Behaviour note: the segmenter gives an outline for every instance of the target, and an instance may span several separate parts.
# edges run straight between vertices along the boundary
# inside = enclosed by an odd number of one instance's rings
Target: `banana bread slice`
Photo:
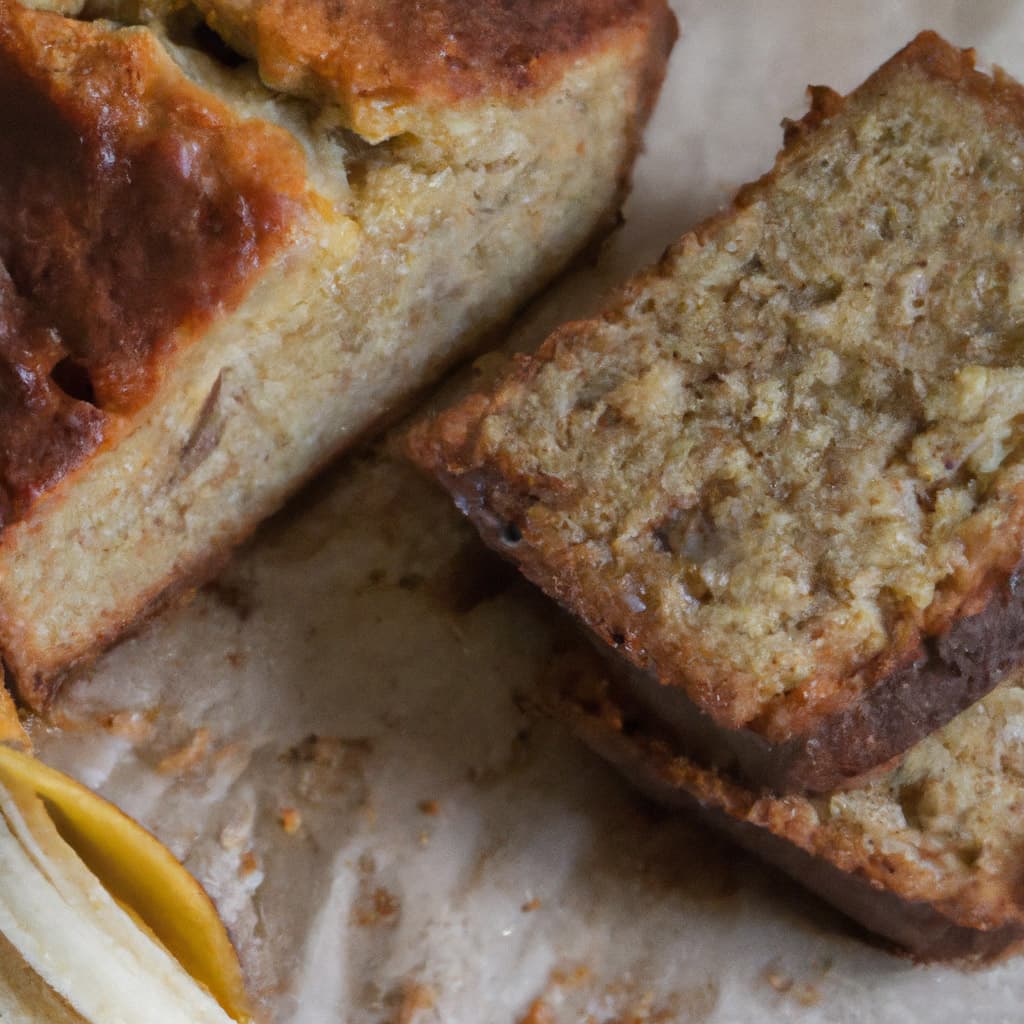
[[[595,656],[578,650],[564,655],[553,668],[543,698],[547,709],[566,722],[587,744],[619,767],[638,787],[660,803],[696,813],[748,849],[777,866],[872,931],[926,960],[990,960],[1024,941],[1024,906],[1020,885],[1022,858],[1021,812],[1024,807],[1024,672],[1017,669],[980,701],[909,750],[899,763],[858,786],[822,795],[769,795],[749,788],[682,755],[674,742]]]
[[[789,129],[773,172],[741,190],[732,207],[672,246],[659,265],[639,275],[598,319],[565,325],[486,394],[475,395],[412,434],[413,456],[442,480],[487,539],[633,664],[632,688],[707,764],[741,771],[755,786],[823,792],[894,757],[987,692],[1024,653],[1024,593],[1020,585],[1024,503],[1024,90],[998,70],[992,78],[974,69],[974,57],[925,32],[847,97],[814,87],[812,111]]]
[[[19,695],[33,706],[45,703],[62,669],[97,652],[143,614],[212,572],[226,552],[326,460],[363,434],[552,278],[583,245],[613,224],[676,30],[664,0],[468,5],[462,0],[361,5],[299,0],[273,28],[273,45],[261,42],[272,4],[203,2],[203,13],[189,3],[92,0],[77,19],[78,4],[59,2],[51,12],[0,0],[0,616],[0,652]],[[367,130],[349,91],[380,113],[397,100],[412,117]],[[258,31],[232,30],[246,53],[233,52],[214,30],[258,9]],[[330,51],[305,49],[313,25],[346,44]],[[494,31],[466,37],[463,31],[469,9]],[[291,85],[308,77],[318,88],[277,91],[265,83]],[[461,49],[448,60],[437,47],[450,37]]]

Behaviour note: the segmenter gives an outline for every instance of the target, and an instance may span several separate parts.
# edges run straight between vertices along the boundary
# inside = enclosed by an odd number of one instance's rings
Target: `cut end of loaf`
[[[515,96],[491,87],[458,108],[457,146],[406,131],[377,144],[351,130],[336,102],[315,93],[274,91],[261,78],[262,68],[215,35],[193,5],[94,2],[82,21],[0,0],[0,75],[22,77],[34,100],[32,122],[0,125],[0,219],[8,217],[0,252],[13,286],[0,277],[0,344],[8,344],[9,374],[52,397],[49,407],[33,392],[11,401],[0,380],[0,423],[6,423],[0,483],[10,484],[0,545],[0,647],[20,698],[39,708],[69,667],[89,659],[144,617],[213,572],[229,551],[323,463],[373,428],[509,316],[614,220],[674,35],[674,22],[662,0],[610,4],[576,49],[551,37],[558,72]],[[463,14],[460,3],[431,5],[444,24],[405,25],[401,47],[386,56],[398,73],[403,53]],[[320,13],[341,39],[344,11]],[[66,133],[66,150],[32,142]],[[488,6],[473,17],[499,17]],[[136,24],[96,20],[104,14]]]

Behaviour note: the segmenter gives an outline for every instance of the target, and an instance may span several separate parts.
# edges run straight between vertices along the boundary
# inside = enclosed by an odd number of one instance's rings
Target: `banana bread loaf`
[[[19,694],[32,705],[44,704],[63,669],[97,652],[143,614],[210,573],[229,549],[321,464],[369,429],[554,275],[586,242],[613,224],[676,29],[664,0],[618,0],[466,4],[465,0],[254,3],[241,0],[55,2],[51,12],[0,0],[0,545],[0,652]]]
[[[896,756],[987,692],[1024,653],[1024,593],[1020,586],[1024,496],[1024,90],[999,70],[991,78],[975,69],[973,56],[925,32],[846,98],[815,87],[810,114],[790,126],[773,172],[739,192],[733,206],[672,246],[658,266],[639,275],[598,319],[566,325],[497,384],[414,431],[413,456],[444,482],[487,540],[632,663],[632,690],[705,762],[777,790],[825,791]]]

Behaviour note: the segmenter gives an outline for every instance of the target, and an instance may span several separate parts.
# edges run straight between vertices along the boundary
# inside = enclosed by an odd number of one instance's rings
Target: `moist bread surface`
[[[556,32],[548,77],[512,94],[497,74],[451,110],[406,97],[422,127],[445,122],[439,131],[359,134],[336,97],[268,88],[264,68],[216,34],[218,19],[189,4],[91,0],[81,20],[0,0],[0,82],[23,102],[0,113],[0,423],[6,428],[0,460],[4,523],[0,539],[0,650],[20,697],[40,707],[68,666],[91,656],[141,618],[211,574],[230,549],[320,465],[396,412],[402,402],[506,318],[586,245],[612,227],[675,34],[674,22],[662,0],[613,7],[572,46]],[[406,30],[396,69],[412,44],[463,24],[462,4],[398,5]],[[340,37],[354,8],[324,8],[318,21]]]
[[[926,32],[846,98],[816,87],[810,115],[788,128],[786,145],[770,175],[741,191],[732,207],[674,245],[658,266],[636,277],[600,319],[565,326],[487,395],[474,396],[413,437],[416,458],[441,477],[489,540],[651,678],[637,686],[692,732],[718,736],[721,761],[734,761],[757,785],[825,790],[893,757],[987,691],[1024,653],[1024,616],[1015,573],[1021,557],[1024,469],[1017,422],[1024,411],[1024,269],[1020,212],[1024,199],[1023,92],[1001,72],[990,78],[974,70],[973,56]]]

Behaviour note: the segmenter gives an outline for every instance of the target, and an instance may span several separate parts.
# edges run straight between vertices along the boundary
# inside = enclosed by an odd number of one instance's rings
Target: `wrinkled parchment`
[[[543,601],[484,552],[445,498],[394,457],[394,435],[371,451],[348,459],[263,529],[216,583],[112,652],[71,687],[56,712],[57,728],[35,728],[41,754],[116,801],[159,834],[206,885],[223,912],[270,1018],[284,1022],[507,1024],[583,1021],[776,1022],[1012,1021],[1024,997],[1024,958],[976,973],[913,966],[874,948],[836,913],[695,825],[651,809],[555,725],[525,716],[520,701],[544,666],[558,629]],[[597,266],[578,272],[537,303],[514,334],[513,345],[532,346],[559,320],[594,310],[600,296],[771,164],[783,116],[800,116],[808,81],[848,90],[921,28],[932,27],[1024,77],[1024,3],[943,0],[913,3],[678,0],[683,30],[621,230]]]

